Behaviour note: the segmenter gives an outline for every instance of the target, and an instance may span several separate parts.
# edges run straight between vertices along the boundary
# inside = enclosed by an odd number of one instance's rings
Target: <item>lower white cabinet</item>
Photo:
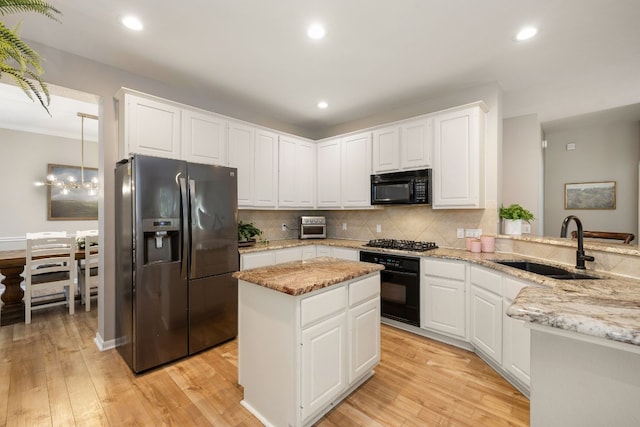
[[[502,276],[498,271],[472,266],[470,270],[470,304],[471,328],[470,339],[473,345],[499,364],[502,363],[502,333],[503,318],[502,295]]]
[[[502,297],[492,293],[477,286],[472,283],[470,289],[470,305],[471,327],[470,339],[473,345],[498,363],[502,362]]]
[[[525,385],[530,387],[531,341],[531,330],[526,326],[526,322],[507,316],[506,311],[508,307],[512,304],[514,298],[523,287],[532,285],[529,283],[523,282],[507,277],[503,277],[503,286],[504,290],[503,305],[503,367],[512,375]]]
[[[373,299],[355,306],[349,310],[348,328],[348,338],[350,359],[349,376],[349,384],[364,375],[380,362],[380,298],[376,295]]]
[[[465,291],[466,263],[451,261],[428,259],[423,259],[421,271],[423,272],[421,279],[421,327],[462,338],[466,336],[466,314]]]
[[[275,258],[275,251],[260,251],[262,252],[257,252],[242,254],[240,258],[240,270],[245,270],[267,266],[273,265],[276,263]]]
[[[301,336],[302,353],[301,374],[302,387],[301,392],[301,415],[303,420],[320,410],[338,396],[347,387],[347,321],[346,314],[344,311],[302,331]]]
[[[359,250],[355,249],[331,246],[317,245],[316,248],[316,257],[332,257],[342,259],[357,261],[359,260]]]
[[[374,273],[300,296],[293,296],[239,280],[239,383],[245,388],[242,404],[266,425],[298,426],[312,424],[373,373],[373,368],[380,362],[380,273]]]

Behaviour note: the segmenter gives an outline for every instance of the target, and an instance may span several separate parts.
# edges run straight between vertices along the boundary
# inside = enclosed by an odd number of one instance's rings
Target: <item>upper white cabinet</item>
[[[401,125],[400,148],[400,165],[401,169],[414,169],[429,168],[432,166],[433,148],[433,118],[423,118],[413,121],[407,122]]]
[[[200,163],[220,165],[227,165],[227,121],[221,117],[208,113],[190,110],[182,110],[182,159],[187,161]]]
[[[253,205],[254,197],[254,161],[255,155],[254,151],[255,141],[255,128],[240,123],[230,122],[228,133],[228,142],[229,166],[237,168],[238,174],[237,184],[238,188],[238,206],[249,206]]]
[[[281,136],[279,147],[279,164],[278,183],[279,187],[278,198],[278,205],[282,207],[313,207],[315,200],[315,184],[316,148],[314,143],[309,142],[286,136]]]
[[[433,193],[433,208],[484,208],[484,167],[485,116],[486,106],[480,102],[463,108],[450,110],[433,115],[434,131]]]
[[[316,206],[319,208],[341,208],[341,139],[334,139],[318,143],[316,148],[317,152],[316,159],[317,173],[316,184]]]
[[[238,169],[238,206],[243,207],[275,207],[277,190],[277,170],[278,136],[274,133],[236,122],[229,122],[228,139],[229,165]]]
[[[123,158],[133,154],[139,154],[178,159],[206,164],[227,165],[227,119],[221,116],[123,88],[115,95],[119,101],[119,120],[120,136],[119,155]]]
[[[373,173],[377,173],[397,171],[400,166],[400,129],[397,125],[384,128],[373,131],[373,150],[372,154],[373,166]]]
[[[148,98],[122,90],[116,95],[119,101],[119,154],[122,159],[132,154],[141,154],[167,158],[180,159],[181,155],[181,109],[177,106],[158,99]]]
[[[254,160],[254,191],[253,206],[262,207],[276,207],[278,189],[277,191],[278,179],[278,134],[261,129],[256,129],[255,133]]]
[[[348,136],[342,139],[341,159],[342,171],[342,181],[341,186],[343,207],[369,207],[371,204],[370,184],[371,166],[371,134],[367,132]]]
[[[430,168],[432,164],[433,138],[433,118],[422,118],[375,130],[373,136],[372,168],[374,173],[385,173],[403,170],[410,170]]]

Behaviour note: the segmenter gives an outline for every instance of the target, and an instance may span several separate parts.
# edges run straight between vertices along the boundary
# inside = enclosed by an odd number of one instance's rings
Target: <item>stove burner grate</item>
[[[370,241],[364,246],[380,248],[414,251],[421,252],[433,249],[437,249],[438,247],[435,242],[414,241],[408,240],[384,239],[375,239]]]

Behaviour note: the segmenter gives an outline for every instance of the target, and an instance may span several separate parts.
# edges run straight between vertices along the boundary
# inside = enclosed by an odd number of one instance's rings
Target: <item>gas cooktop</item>
[[[433,242],[429,242],[405,240],[385,239],[375,239],[369,241],[365,246],[378,248],[393,249],[411,251],[421,252],[433,249],[437,249],[439,247]]]

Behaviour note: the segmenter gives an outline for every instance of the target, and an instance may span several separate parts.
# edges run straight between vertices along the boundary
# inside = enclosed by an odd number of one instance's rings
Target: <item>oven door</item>
[[[419,301],[419,273],[403,272],[386,269],[381,272],[381,316],[416,326],[420,326]]]

